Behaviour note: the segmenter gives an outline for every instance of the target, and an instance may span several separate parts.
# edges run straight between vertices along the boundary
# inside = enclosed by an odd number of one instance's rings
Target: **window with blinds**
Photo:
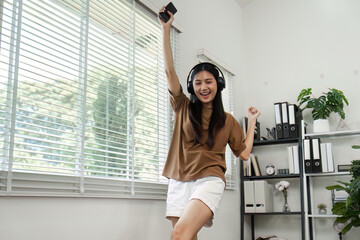
[[[172,113],[169,101],[162,54],[161,31],[156,15],[136,1],[130,0],[106,1],[78,0],[1,0],[0,77],[0,168],[0,195],[91,196],[158,198],[166,198],[167,181],[161,175],[170,139]],[[175,64],[177,57],[177,31],[173,28],[172,35]]]
[[[227,169],[225,176],[227,181],[226,184],[226,188],[228,189],[232,189],[236,188],[238,182],[237,181],[237,171],[238,163],[237,159],[233,153],[232,152],[229,146],[228,147],[227,145],[225,154]],[[225,111],[231,114],[233,114],[234,110],[233,97],[233,85],[234,77],[232,73],[225,69],[220,67],[223,73],[226,80],[226,87],[222,92],[222,96],[224,108]]]

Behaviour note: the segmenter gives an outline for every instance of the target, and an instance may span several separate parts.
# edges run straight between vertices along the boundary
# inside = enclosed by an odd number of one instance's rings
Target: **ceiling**
[[[245,7],[246,5],[252,1],[255,1],[253,0],[235,0],[236,2],[240,4],[241,7]]]

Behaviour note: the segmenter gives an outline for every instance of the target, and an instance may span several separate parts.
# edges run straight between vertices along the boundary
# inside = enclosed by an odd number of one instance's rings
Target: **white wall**
[[[0,240],[61,240],[65,239],[69,240],[76,239],[97,240],[101,239],[112,240],[161,240],[170,239],[171,223],[165,219],[165,202],[148,200],[57,198],[0,197]],[[183,86],[185,86],[187,74],[194,64],[196,59],[196,50],[200,48],[205,49],[236,71],[238,84],[242,81],[242,66],[243,62],[241,22],[242,18],[241,7],[233,0],[218,1],[214,0],[204,0],[188,1],[172,0],[178,11],[175,16],[182,28],[181,40],[183,41],[180,52],[181,56],[181,67],[179,73]],[[199,235],[200,239],[214,240],[221,239],[231,240],[240,238],[240,225],[239,216],[240,208],[238,191],[226,191],[215,219],[214,225],[211,229],[204,228]],[[151,0],[153,6],[161,7],[169,2],[161,0]],[[240,109],[240,97],[237,96],[236,107]]]
[[[0,197],[0,240],[62,240],[66,239],[97,240],[101,239],[112,240],[160,240],[170,239],[171,223],[165,219],[165,201],[144,200],[71,198],[48,198],[26,197]],[[206,228],[200,232],[201,239],[219,239],[223,236],[227,239],[239,239],[239,216],[238,204],[233,202],[238,202],[239,196],[237,191],[226,191],[215,219],[213,228],[208,229]]]
[[[246,97],[246,102],[260,106],[264,117],[260,120],[267,126],[273,126],[273,119],[268,116],[273,116],[273,103],[279,101],[287,101],[295,103],[298,95],[303,88],[313,87],[313,95],[317,96],[331,87],[342,90],[351,104],[346,109],[346,122],[353,127],[360,127],[359,121],[360,117],[360,108],[359,93],[354,90],[360,86],[360,48],[358,43],[360,39],[360,29],[357,25],[360,21],[360,2],[355,0],[344,1],[340,0],[256,0],[246,6],[243,12],[243,19],[246,81],[249,85],[248,93]],[[334,127],[339,119],[335,114],[332,118]]]
[[[243,27],[245,58],[245,80],[248,85],[245,101],[245,105],[252,104],[259,107],[262,114],[259,119],[261,123],[262,133],[265,137],[265,127],[274,127],[274,102],[286,101],[295,103],[298,95],[302,89],[312,87],[315,97],[329,88],[336,88],[343,91],[351,104],[345,108],[346,116],[345,122],[353,129],[360,129],[360,96],[357,92],[360,88],[360,27],[360,0],[254,0],[243,9]],[[300,218],[292,217],[280,218],[276,216],[269,216],[256,219],[256,234],[277,234],[292,240],[300,239],[299,232],[290,229],[300,229]],[[352,159],[359,159],[360,152],[350,149],[351,144],[360,144],[359,136],[347,138],[335,139],[323,139],[324,142],[333,142],[334,146],[335,160],[339,163],[349,164]],[[277,146],[256,148],[255,153],[259,155],[260,166],[264,169],[267,163],[272,162],[277,168],[287,168],[286,148]],[[334,219],[315,219],[316,240],[333,240],[340,239],[332,227]],[[314,204],[324,202],[331,206],[330,192],[323,188],[338,179],[325,178],[314,181]],[[295,181],[291,181],[289,194],[291,210],[299,210],[298,194]],[[360,228],[348,233],[343,239],[359,239]],[[280,209],[283,201],[281,194],[275,193],[275,208]],[[338,115],[331,115],[331,130],[335,130],[339,119]],[[310,111],[306,111],[303,116],[309,124],[308,130],[312,131]]]

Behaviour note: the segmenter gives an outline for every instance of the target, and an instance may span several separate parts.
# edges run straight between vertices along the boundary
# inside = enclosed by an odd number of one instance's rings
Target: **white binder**
[[[293,148],[292,146],[288,146],[287,149],[288,156],[289,172],[290,174],[294,174],[295,172],[294,167],[294,163]]]
[[[295,174],[299,174],[300,173],[299,164],[300,164],[299,161],[299,147],[297,144],[296,146],[292,146],[293,152],[294,168],[294,172]]]
[[[328,172],[335,172],[334,161],[333,156],[333,152],[332,143],[326,143],[327,158],[328,168]]]
[[[326,145],[325,143],[321,143],[320,146],[321,158],[322,168],[322,172],[327,172],[329,171],[328,168],[327,156]]]
[[[273,210],[273,197],[272,192],[269,185],[266,181],[254,181],[255,197],[255,213],[272,212]]]
[[[255,205],[254,207],[255,201],[255,197],[254,186],[253,181],[244,181],[244,191],[245,209],[245,213],[254,213],[255,211]]]

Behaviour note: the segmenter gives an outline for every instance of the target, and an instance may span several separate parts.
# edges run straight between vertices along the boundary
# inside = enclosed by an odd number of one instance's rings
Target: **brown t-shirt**
[[[175,96],[171,95],[170,99],[172,107],[175,113],[175,117],[174,130],[165,166],[164,165],[163,176],[180,181],[187,181],[199,179],[208,176],[216,176],[220,178],[225,182],[225,178],[224,174],[226,170],[225,152],[227,143],[237,158],[246,147],[243,131],[240,125],[231,114],[226,113],[226,117],[225,126],[219,130],[215,137],[213,146],[210,150],[207,144],[198,144],[193,146],[194,135],[189,117],[188,106],[190,101],[182,91],[179,95]],[[202,107],[202,125],[203,129],[202,136],[202,142],[206,143],[208,136],[208,129],[212,111],[212,107]]]

